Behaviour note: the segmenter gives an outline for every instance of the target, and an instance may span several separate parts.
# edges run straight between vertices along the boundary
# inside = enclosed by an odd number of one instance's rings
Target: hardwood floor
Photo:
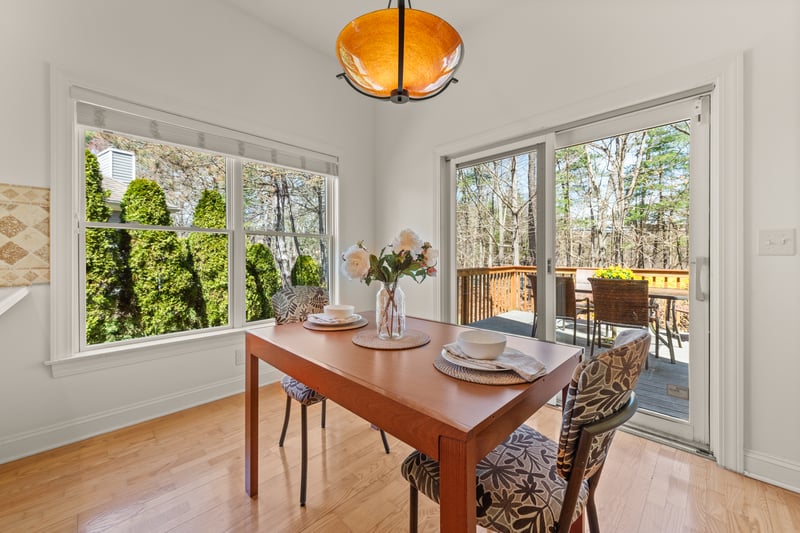
[[[0,532],[140,531],[145,532],[400,532],[407,531],[408,489],[398,467],[411,448],[389,435],[391,454],[385,454],[378,434],[363,420],[329,401],[326,430],[319,429],[320,408],[309,408],[309,486],[307,507],[299,507],[299,410],[296,405],[284,449],[277,447],[285,400],[278,383],[261,388],[260,494],[252,501],[244,490],[244,402],[241,394],[0,466]],[[710,461],[621,432],[614,441],[598,491],[599,521],[604,532],[800,532],[800,495],[721,469]],[[554,439],[559,432],[560,412],[546,407],[528,422]],[[423,496],[420,500],[420,531],[432,532],[438,530],[438,507]]]

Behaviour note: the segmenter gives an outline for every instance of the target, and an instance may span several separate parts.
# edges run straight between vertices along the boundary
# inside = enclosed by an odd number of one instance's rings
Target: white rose
[[[425,264],[428,266],[436,266],[439,255],[439,250],[432,248],[426,248],[423,253],[424,257]]]
[[[355,245],[353,245],[344,252],[343,257],[344,264],[343,268],[346,276],[350,279],[364,279],[369,271],[370,265],[369,252],[366,250]]]
[[[423,252],[422,248],[424,243],[420,237],[411,229],[404,229],[394,241],[392,246],[396,254],[404,250],[409,252],[414,258]]]

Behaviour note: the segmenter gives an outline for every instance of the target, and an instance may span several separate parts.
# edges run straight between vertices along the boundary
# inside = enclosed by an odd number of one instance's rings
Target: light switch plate
[[[796,251],[796,239],[795,235],[796,231],[793,227],[792,229],[760,230],[758,241],[758,251],[759,255],[783,255],[788,256],[795,255]]]

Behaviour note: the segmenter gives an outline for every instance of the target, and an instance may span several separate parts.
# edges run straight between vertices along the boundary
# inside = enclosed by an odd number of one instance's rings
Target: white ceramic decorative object
[[[324,306],[324,313],[329,316],[333,318],[340,319],[345,319],[351,317],[354,313],[354,306],[350,305],[340,304],[334,305],[328,305]]]
[[[484,330],[470,330],[460,333],[457,339],[457,343],[460,349],[469,357],[476,359],[495,359],[504,351],[506,344],[506,336],[496,332]]]

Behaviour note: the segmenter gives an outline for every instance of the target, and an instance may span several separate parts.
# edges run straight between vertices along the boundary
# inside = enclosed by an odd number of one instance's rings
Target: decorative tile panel
[[[49,247],[49,189],[45,188],[18,185],[0,184],[0,287],[21,286],[50,282]]]

